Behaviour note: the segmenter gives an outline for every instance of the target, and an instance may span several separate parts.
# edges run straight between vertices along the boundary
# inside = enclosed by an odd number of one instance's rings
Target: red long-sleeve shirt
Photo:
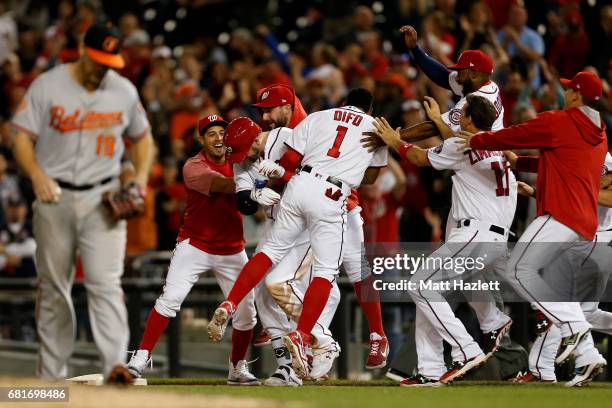
[[[599,127],[577,107],[566,110],[545,112],[530,121],[494,132],[483,132],[474,136],[469,143],[472,148],[490,150],[501,150],[527,148],[540,149],[537,173],[538,177],[536,187],[537,215],[550,214],[558,221],[569,227],[588,240],[593,240],[597,227],[597,211],[600,173],[608,147],[605,132],[605,123]]]

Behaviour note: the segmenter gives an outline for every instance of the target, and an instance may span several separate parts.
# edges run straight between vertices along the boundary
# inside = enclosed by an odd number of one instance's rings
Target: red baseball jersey
[[[537,215],[550,214],[556,219],[588,240],[593,240],[598,224],[598,196],[601,171],[608,148],[605,133],[605,125],[601,120],[598,112],[588,108],[573,108],[563,111],[548,111],[527,122],[494,132],[477,133],[471,140],[470,146],[476,149],[499,150],[527,148],[540,149],[539,159],[530,159],[523,167],[534,168],[536,163],[538,176],[536,187]]]
[[[215,193],[210,192],[210,187],[214,179],[220,176],[233,177],[232,167],[229,163],[217,164],[208,160],[202,151],[185,162],[183,169],[183,176],[187,194],[183,224],[179,233],[179,241],[189,238],[191,245],[207,253],[215,255],[230,255],[238,253],[244,249],[244,244],[242,216],[236,208],[235,194]]]

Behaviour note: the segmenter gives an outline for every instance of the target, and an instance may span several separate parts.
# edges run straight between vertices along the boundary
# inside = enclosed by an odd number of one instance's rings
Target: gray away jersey
[[[45,173],[51,178],[79,185],[95,183],[106,178],[119,176],[121,168],[121,161],[125,148],[122,137],[124,133],[131,139],[135,140],[144,135],[149,128],[148,120],[140,102],[136,88],[128,80],[112,70],[108,71],[98,89],[91,93],[77,83],[70,73],[68,63],[54,68],[38,77],[31,85],[12,120],[12,125],[31,136],[36,143],[35,149],[37,161]]]

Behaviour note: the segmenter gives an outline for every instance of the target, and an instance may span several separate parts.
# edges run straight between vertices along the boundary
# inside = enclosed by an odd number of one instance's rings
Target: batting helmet
[[[233,163],[238,163],[245,159],[253,143],[262,130],[255,122],[248,118],[244,117],[238,117],[230,122],[225,131],[224,136],[224,143],[227,148],[228,160]]]

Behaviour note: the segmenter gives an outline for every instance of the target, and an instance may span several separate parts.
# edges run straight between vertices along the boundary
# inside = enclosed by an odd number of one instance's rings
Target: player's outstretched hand
[[[284,168],[275,162],[271,160],[263,160],[260,164],[258,168],[258,173],[272,179],[275,178],[282,178],[285,172]]]
[[[382,140],[377,134],[376,132],[363,132],[362,135],[363,136],[360,140],[362,147],[366,148],[368,152],[372,152],[381,147],[385,146],[385,144]]]
[[[437,102],[434,98],[428,96],[424,96],[424,100],[423,104],[428,118],[433,121],[435,121],[440,118],[441,115],[440,110],[439,104]]]
[[[394,147],[399,144],[401,144],[401,139],[399,131],[402,128],[393,129],[384,117],[377,117],[373,123],[376,129],[376,133],[382,140],[387,146]]]
[[[530,185],[524,182],[518,180],[517,184],[518,190],[517,190],[519,195],[528,196],[526,197],[531,197],[535,195],[535,189]]]
[[[251,191],[251,199],[262,205],[267,206],[276,205],[280,200],[280,195],[276,192],[269,188],[265,187],[263,188],[256,188]]]
[[[454,135],[459,138],[456,143],[464,148],[469,148],[471,139],[474,135],[473,133],[465,131],[460,131]]]
[[[31,178],[34,192],[37,199],[44,203],[55,203],[59,201],[59,197],[61,193],[61,189],[56,182],[45,174],[44,172],[40,171],[41,172],[34,173]]]
[[[398,30],[404,34],[404,40],[407,47],[407,48],[411,49],[416,47],[418,38],[417,32],[415,28],[409,25],[405,25]]]

